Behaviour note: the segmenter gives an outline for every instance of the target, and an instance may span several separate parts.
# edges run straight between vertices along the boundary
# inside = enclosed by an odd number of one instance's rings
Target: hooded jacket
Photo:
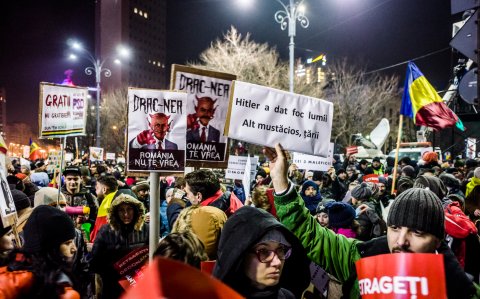
[[[120,275],[114,268],[114,264],[126,255],[133,250],[143,246],[148,246],[149,236],[149,231],[148,226],[144,221],[145,208],[142,203],[133,197],[125,194],[120,194],[111,204],[108,215],[109,223],[101,227],[95,240],[92,251],[91,267],[94,272],[101,275],[103,282],[103,294],[102,298],[118,298],[123,291],[118,282]],[[135,210],[135,215],[132,223],[128,224],[123,223],[118,215],[118,209],[120,205],[125,203],[133,206]]]
[[[218,250],[218,258],[213,272],[213,276],[224,282],[238,292],[248,298],[281,298],[287,293],[282,288],[289,290],[298,298],[310,282],[309,263],[304,250],[298,239],[269,213],[263,210],[248,206],[241,208],[227,220],[221,234]],[[247,253],[265,234],[265,233],[273,229],[280,230],[292,246],[292,254],[285,262],[279,284],[272,288],[267,288],[270,293],[261,296],[260,291],[249,288],[246,276],[243,273],[242,263]]]
[[[321,194],[318,186],[315,182],[308,180],[304,182],[301,188],[301,192],[300,194],[305,202],[305,205],[312,215],[314,215],[316,211],[316,209],[318,205],[322,199],[322,195]],[[313,187],[317,193],[313,196],[307,196],[306,197],[305,192],[308,187]]]

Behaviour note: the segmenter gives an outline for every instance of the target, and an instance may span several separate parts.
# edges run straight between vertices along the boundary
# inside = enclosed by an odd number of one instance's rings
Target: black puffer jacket
[[[309,265],[309,261],[302,246],[296,237],[270,214],[263,210],[248,206],[241,208],[228,219],[222,231],[218,249],[218,258],[213,272],[213,276],[221,280],[228,285],[247,298],[292,298],[292,292],[295,298],[300,298],[303,291],[308,285],[310,281]],[[249,283],[243,273],[242,263],[247,253],[261,238],[266,232],[273,229],[277,229],[281,231],[292,246],[292,254],[285,262],[280,281],[278,285],[273,288],[268,288],[262,292],[248,287]]]
[[[122,287],[117,283],[120,278],[119,274],[114,268],[114,264],[133,250],[144,246],[148,246],[149,236],[149,230],[148,225],[144,223],[144,217],[145,210],[143,204],[135,198],[125,194],[120,194],[117,198],[113,200],[109,213],[109,225],[102,226],[95,240],[92,251],[92,259],[90,264],[93,271],[101,276],[103,283],[103,293],[102,298],[119,298],[123,291]],[[119,218],[117,208],[124,203],[132,205],[135,209],[135,217],[131,224],[125,225]]]

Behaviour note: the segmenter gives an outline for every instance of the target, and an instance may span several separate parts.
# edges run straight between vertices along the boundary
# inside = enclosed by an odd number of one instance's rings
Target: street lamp
[[[87,75],[91,75],[95,74],[96,88],[96,99],[97,97],[96,106],[96,147],[100,147],[100,138],[101,140],[100,131],[100,104],[101,88],[100,88],[102,73],[106,77],[111,77],[111,70],[105,67],[104,66],[105,62],[111,58],[109,56],[102,60],[93,56],[90,52],[83,48],[81,44],[75,41],[71,43],[71,48],[81,54],[87,59],[89,60],[92,65],[85,68],[85,72]],[[117,49],[119,56],[123,57],[128,58],[131,52],[126,48],[120,45]],[[78,56],[73,53],[69,55],[69,59],[73,60],[77,60]],[[120,60],[118,58],[113,60],[116,64],[120,64]]]
[[[305,15],[305,8],[303,4],[304,0],[300,0],[299,2],[294,2],[294,0],[289,0],[289,5],[284,4],[281,0],[276,0],[284,9],[276,12],[274,16],[276,22],[280,24],[282,30],[284,30],[288,27],[288,36],[290,37],[289,50],[289,91],[293,93],[294,89],[294,38],[296,34],[296,21],[298,20],[301,27],[307,28],[309,24],[309,20]]]

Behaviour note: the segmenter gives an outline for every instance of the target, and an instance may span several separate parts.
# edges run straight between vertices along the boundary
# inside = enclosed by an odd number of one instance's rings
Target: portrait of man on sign
[[[213,142],[218,143],[220,138],[220,131],[208,123],[214,118],[215,111],[217,107],[215,107],[216,101],[209,97],[201,97],[195,96],[197,104],[195,106],[195,114],[189,114],[187,118],[187,142]]]
[[[167,132],[170,132],[172,125],[172,121],[169,122],[170,116],[163,113],[157,113],[153,114],[149,114],[147,118],[149,126],[149,129],[141,132],[133,139],[130,142],[130,147],[133,148],[153,149],[170,150],[178,150],[177,144],[166,139]]]

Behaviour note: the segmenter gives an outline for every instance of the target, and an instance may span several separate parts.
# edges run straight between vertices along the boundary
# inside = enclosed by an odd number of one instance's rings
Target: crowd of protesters
[[[132,268],[139,274],[147,260],[134,260],[148,249],[150,219],[160,217],[160,241],[153,256],[173,259],[199,269],[221,281],[245,298],[359,298],[360,293],[355,264],[360,258],[388,253],[438,253],[443,254],[448,298],[480,298],[480,246],[478,230],[480,226],[480,161],[471,159],[440,162],[436,153],[426,152],[418,162],[402,157],[396,170],[393,159],[375,158],[369,161],[350,155],[343,160],[335,154],[329,171],[300,170],[295,164],[289,164],[289,156],[278,143],[275,148],[265,148],[265,162],[258,165],[256,176],[247,191],[239,180],[228,183],[220,173],[207,169],[199,169],[185,175],[160,178],[159,215],[150,215],[150,186],[146,178],[126,177],[123,165],[74,163],[64,168],[62,178],[48,175],[45,161],[33,161],[28,165],[13,161],[8,167],[7,179],[17,213],[16,225],[0,228],[0,298],[120,298],[122,294],[128,297],[129,282],[143,278],[124,274]],[[312,269],[321,269],[325,274],[321,282],[312,280]],[[140,289],[148,299],[151,288]],[[185,281],[185,289],[194,288],[195,284]],[[210,264],[210,270],[203,269]]]

